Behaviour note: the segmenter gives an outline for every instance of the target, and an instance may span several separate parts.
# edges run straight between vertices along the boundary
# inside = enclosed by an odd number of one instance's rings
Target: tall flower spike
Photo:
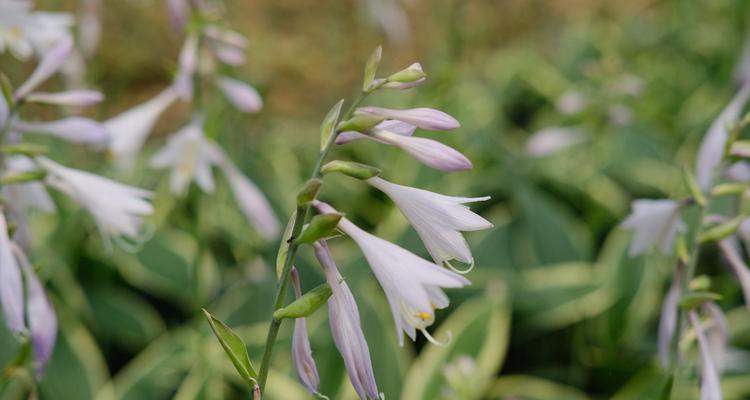
[[[151,167],[159,169],[171,168],[170,187],[173,194],[180,196],[184,195],[189,184],[193,179],[204,192],[214,192],[214,181],[211,168],[217,161],[212,150],[209,141],[205,138],[202,126],[203,121],[202,117],[195,117],[190,123],[169,137],[167,144],[153,156],[150,163]]]
[[[399,208],[417,232],[434,260],[439,265],[445,264],[458,273],[467,272],[473,267],[474,261],[467,243],[460,231],[474,231],[488,229],[493,226],[490,222],[470,210],[464,203],[483,201],[489,200],[489,196],[473,198],[448,196],[421,189],[391,183],[378,177],[367,179],[369,184],[387,194]],[[454,259],[471,265],[467,271],[458,271],[449,262]]]
[[[177,98],[177,92],[171,87],[166,89],[150,100],[132,108],[106,121],[104,125],[109,137],[109,150],[122,167],[127,167],[131,165],[154,126],[158,118]]]
[[[360,318],[356,302],[347,284],[341,276],[331,256],[325,241],[314,242],[314,249],[316,257],[324,270],[327,282],[331,288],[332,294],[328,301],[329,320],[332,335],[337,348],[343,359],[351,382],[360,399],[378,399],[383,396],[378,390],[373,371],[369,350],[361,327]]]
[[[359,246],[387,297],[395,323],[400,345],[403,345],[403,330],[412,340],[416,340],[416,330],[421,331],[427,339],[436,344],[440,344],[426,330],[434,321],[434,311],[449,306],[449,300],[441,288],[456,288],[465,286],[471,283],[462,276],[419,257],[399,246],[368,233],[352,223],[347,218],[342,218],[337,227],[351,237]],[[320,212],[325,214],[338,212],[329,205],[316,200],[313,204]]]
[[[632,212],[622,223],[623,228],[635,231],[629,252],[631,256],[642,254],[652,246],[657,246],[663,254],[667,254],[671,248],[672,244],[677,232],[684,229],[684,224],[680,219],[679,211],[681,207],[679,202],[671,200],[662,200],[640,199],[632,203]]]
[[[713,122],[706,133],[701,143],[698,154],[696,169],[696,179],[703,190],[707,190],[711,185],[716,168],[721,164],[724,154],[725,146],[728,139],[728,128],[729,124],[737,120],[743,107],[750,97],[750,81],[746,81],[735,96],[720,114]]]
[[[20,269],[14,256],[10,239],[8,235],[8,226],[2,208],[0,208],[0,303],[2,303],[3,313],[6,324],[11,331],[15,333],[19,333],[25,328],[24,313],[24,303],[23,284]]]
[[[66,167],[40,156],[36,162],[48,172],[46,183],[65,193],[89,211],[93,216],[101,232],[108,236],[118,236],[122,235],[129,238],[137,238],[144,217],[153,213],[153,206],[146,200],[151,197],[151,192],[138,188],[119,183],[91,173]]]
[[[318,389],[320,384],[320,380],[315,362],[312,356],[312,352],[308,335],[307,327],[305,318],[296,318],[294,327],[292,345],[292,355],[296,370],[300,380],[310,393],[314,394],[318,394]],[[302,296],[299,276],[294,266],[291,271],[291,277],[296,299]]]
[[[701,364],[701,381],[700,396],[701,400],[722,400],[722,395],[718,373],[711,357],[710,348],[709,344],[706,338],[700,321],[695,311],[689,311],[689,318],[697,337],[700,354]]]

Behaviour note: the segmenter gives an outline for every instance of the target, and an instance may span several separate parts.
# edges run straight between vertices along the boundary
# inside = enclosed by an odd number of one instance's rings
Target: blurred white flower
[[[8,235],[8,226],[2,208],[0,208],[0,302],[2,306],[5,322],[11,332],[15,333],[19,333],[25,328],[23,283],[19,266],[13,252],[10,239]]]
[[[559,112],[564,115],[573,115],[581,112],[588,106],[588,99],[582,92],[574,90],[569,90],[559,97],[556,103],[556,107]]]
[[[174,88],[180,98],[185,101],[192,99],[193,93],[193,80],[198,64],[198,49],[199,39],[196,34],[190,34],[186,38],[180,53],[178,63],[178,69],[174,81]]]
[[[94,105],[102,101],[104,97],[100,92],[89,90],[72,90],[68,91],[55,93],[37,92],[31,93],[25,98],[29,102],[33,102],[67,106],[89,106]]]
[[[675,273],[672,283],[662,303],[660,319],[658,329],[658,351],[659,357],[662,367],[667,368],[669,364],[671,352],[671,345],[676,325],[678,309],[678,305],[681,295],[681,286],[680,273]]]
[[[22,85],[17,88],[13,96],[17,100],[23,99],[41,84],[48,79],[61,68],[73,49],[73,40],[69,37],[64,37],[42,58],[32,73]]]
[[[82,117],[69,117],[58,120],[45,122],[37,122],[15,121],[13,125],[14,130],[21,133],[31,133],[44,134],[57,137],[72,142],[88,144],[97,147],[102,147],[106,144],[108,137],[104,126],[100,123],[91,119]]]
[[[493,226],[490,222],[470,210],[464,203],[484,201],[489,200],[489,196],[473,198],[448,196],[417,188],[390,183],[378,177],[374,177],[367,180],[370,185],[379,189],[389,196],[399,208],[417,232],[434,260],[439,265],[445,264],[455,270],[450,261],[454,259],[464,263],[473,265],[474,260],[468,245],[461,232],[488,229]]]
[[[8,50],[16,57],[23,60],[27,59],[33,55],[43,55],[60,40],[71,37],[70,29],[73,25],[73,17],[69,14],[32,11],[33,2],[29,0],[2,0],[0,4],[0,54]]]
[[[681,207],[680,203],[676,201],[663,199],[662,200],[640,199],[632,202],[632,213],[622,222],[622,227],[634,231],[634,235],[629,252],[631,256],[642,254],[650,247],[657,246],[663,254],[667,254],[670,250],[677,232],[684,229],[684,224],[680,219],[679,211]]]
[[[526,142],[525,147],[527,154],[537,157],[541,157],[551,155],[570,147],[581,143],[587,140],[587,136],[583,131],[578,128],[570,127],[552,127],[540,130],[529,137]]]
[[[439,344],[426,330],[434,321],[435,316],[434,311],[449,306],[449,300],[441,288],[456,288],[465,286],[471,283],[462,276],[419,257],[397,245],[373,235],[361,229],[343,217],[337,226],[358,244],[388,299],[395,322],[400,345],[403,345],[403,330],[412,340],[416,340],[416,331],[420,330],[430,342]],[[333,213],[337,211],[329,205],[316,200],[314,204],[321,213]]]
[[[84,56],[89,59],[95,52],[100,40],[102,26],[101,25],[101,18],[102,0],[81,0],[81,12],[78,27],[79,44]]]
[[[212,149],[204,134],[202,125],[203,117],[194,117],[190,123],[169,137],[166,145],[153,156],[150,163],[151,167],[159,169],[171,168],[170,187],[172,193],[178,196],[184,195],[190,182],[194,180],[203,191],[209,193],[214,191],[214,181],[211,167],[218,162]]]
[[[320,379],[315,362],[313,358],[306,323],[306,318],[295,318],[292,343],[292,355],[294,364],[299,378],[305,388],[312,394],[317,394],[320,383]],[[296,268],[292,267],[290,275],[296,299],[302,296],[300,281]]]
[[[124,236],[130,238],[137,238],[144,218],[153,213],[153,208],[147,199],[151,197],[150,191],[119,183],[91,173],[66,167],[44,157],[39,157],[35,159],[39,165],[47,171],[46,184],[65,193],[89,211],[93,216],[100,230],[105,237],[116,236]]]
[[[26,183],[3,185],[2,190],[2,196],[9,200],[10,204],[16,209],[23,212],[34,209],[46,212],[55,212],[55,205],[41,182],[26,182]],[[30,171],[37,169],[35,164],[28,158],[24,156],[14,156],[6,159],[6,167],[9,173],[14,173]]]
[[[216,80],[216,85],[223,93],[235,108],[242,112],[251,113],[256,113],[262,109],[263,103],[261,96],[253,87],[241,81],[223,76],[219,76]]]
[[[105,129],[109,137],[109,149],[116,160],[123,168],[131,166],[146,139],[151,132],[158,118],[177,98],[177,94],[173,87],[169,87],[150,100],[132,108],[104,122]]]
[[[411,38],[411,25],[407,14],[401,5],[397,0],[364,0],[370,12],[371,17],[378,23],[390,42],[397,45],[402,45]]]
[[[719,379],[719,375],[711,356],[711,349],[700,321],[695,311],[689,311],[689,320],[696,334],[698,342],[698,347],[700,352],[701,368],[701,373],[700,396],[701,400],[722,400],[722,393]]]

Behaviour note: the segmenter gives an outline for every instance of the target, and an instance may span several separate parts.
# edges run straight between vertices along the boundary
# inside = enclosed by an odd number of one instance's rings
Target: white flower
[[[539,157],[551,155],[587,140],[586,134],[578,128],[564,127],[552,127],[539,130],[527,139],[525,149],[528,154],[534,156]]]
[[[35,209],[46,212],[55,212],[55,205],[41,182],[29,182],[19,184],[5,185],[2,188],[2,195],[7,198],[12,205],[20,211],[26,211]],[[6,167],[13,173],[31,171],[36,169],[35,165],[29,158],[22,156],[13,156],[6,159]]]
[[[152,196],[149,191],[119,183],[91,173],[66,167],[43,157],[38,157],[36,162],[48,172],[46,183],[51,186],[65,193],[89,211],[93,216],[101,232],[109,236],[117,236],[121,235],[131,238],[137,238],[144,217],[153,213],[153,206],[146,200]]]
[[[53,121],[39,122],[15,121],[13,124],[13,129],[21,133],[34,133],[45,134],[76,143],[82,143],[90,145],[96,148],[102,148],[107,140],[107,134],[104,127],[100,122],[84,117],[77,117],[73,116]]]
[[[490,222],[470,210],[464,203],[483,201],[489,200],[489,196],[473,198],[448,196],[421,189],[391,183],[378,177],[367,179],[369,184],[384,192],[393,200],[417,232],[434,260],[438,264],[444,263],[453,268],[449,261],[454,259],[467,264],[473,264],[473,259],[468,244],[460,232],[488,229],[493,226]]]
[[[214,181],[211,169],[217,161],[208,141],[205,137],[202,127],[202,118],[196,117],[187,125],[170,137],[166,145],[153,156],[150,165],[156,169],[171,168],[170,189],[176,195],[180,196],[184,194],[189,184],[193,179],[204,192],[214,192]]]
[[[0,207],[0,305],[2,305],[5,322],[11,332],[17,333],[21,332],[25,326],[24,313],[24,299],[21,272],[13,253],[10,239],[8,235],[7,223]]]
[[[651,246],[657,246],[663,254],[667,254],[671,248],[674,239],[678,231],[684,230],[684,225],[680,218],[679,211],[681,207],[681,203],[671,200],[661,200],[639,199],[632,203],[632,212],[621,225],[625,228],[635,230],[629,252],[631,256],[642,254]]]
[[[404,345],[402,331],[412,339],[416,339],[416,331],[420,330],[428,340],[437,343],[425,329],[434,323],[436,309],[441,309],[449,306],[449,300],[441,288],[456,288],[465,286],[471,283],[462,276],[419,257],[397,245],[375,236],[361,229],[343,217],[337,227],[348,235],[358,244],[386,295],[394,318],[400,345]],[[333,213],[337,211],[325,203],[315,201],[314,204],[321,213]]]
[[[39,55],[43,54],[61,39],[71,37],[70,29],[73,24],[73,18],[70,14],[62,13],[36,12],[32,10],[33,2],[25,0],[2,0],[0,4],[0,54],[8,50],[16,57],[23,60],[27,59],[35,53]]]
[[[728,139],[728,125],[737,120],[742,109],[750,97],[750,82],[745,82],[736,95],[713,122],[704,136],[699,149],[696,168],[696,179],[703,190],[707,190],[711,186],[714,176],[715,170],[721,163],[723,158],[726,142]]]
[[[722,400],[722,395],[719,375],[711,356],[711,350],[709,342],[705,335],[700,321],[695,311],[689,311],[689,320],[695,332],[698,341],[698,345],[700,353],[701,365],[701,369],[700,400]]]
[[[251,86],[241,81],[227,77],[219,76],[216,80],[216,85],[224,94],[234,107],[243,112],[250,113],[255,113],[261,110],[263,104],[262,99],[258,92]]]
[[[105,129],[109,137],[109,149],[114,157],[120,162],[121,166],[127,167],[131,165],[154,126],[158,118],[177,98],[177,92],[171,87],[166,89],[150,100],[132,108],[104,122]]]

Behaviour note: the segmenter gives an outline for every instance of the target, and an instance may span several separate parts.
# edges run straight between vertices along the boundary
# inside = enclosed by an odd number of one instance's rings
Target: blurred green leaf
[[[256,385],[257,374],[253,367],[248,355],[247,348],[242,339],[221,321],[213,316],[203,308],[203,311],[216,337],[238,372],[243,378],[251,390]]]

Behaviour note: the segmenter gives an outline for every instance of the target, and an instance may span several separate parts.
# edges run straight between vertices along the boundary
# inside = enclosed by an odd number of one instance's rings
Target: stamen
[[[433,315],[427,312],[418,312],[416,313],[417,317],[418,317],[423,320],[429,320],[432,316]]]
[[[444,260],[443,262],[453,271],[457,273],[462,275],[467,274],[472,271],[475,265],[475,261],[472,257],[470,264],[467,269],[459,269],[454,267],[448,260]]]
[[[443,342],[438,341],[425,330],[427,329],[420,329],[420,330],[428,341],[435,345],[439,347],[446,347],[452,340],[452,335],[451,331],[447,331],[447,340]]]

